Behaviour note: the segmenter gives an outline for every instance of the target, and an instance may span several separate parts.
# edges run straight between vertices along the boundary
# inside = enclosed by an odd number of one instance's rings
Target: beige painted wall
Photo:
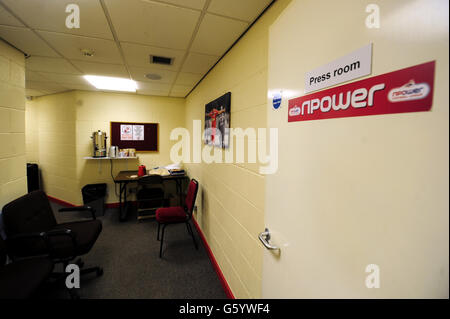
[[[236,298],[257,298],[261,296],[262,254],[262,247],[257,238],[258,233],[264,230],[264,195],[265,177],[259,173],[259,164],[186,164],[190,176],[199,180],[201,188],[197,202],[198,209],[195,217],[203,231],[225,277]],[[271,7],[266,13],[187,98],[186,103],[186,127],[193,133],[193,120],[204,120],[205,104],[227,92],[232,92],[231,109],[231,128],[263,128],[267,126],[266,120],[268,43],[268,28],[290,1],[280,0]]]
[[[98,130],[105,131],[110,136],[110,121],[153,122],[159,123],[159,151],[150,153],[138,153],[139,160],[113,160],[113,176],[122,170],[132,170],[143,164],[150,168],[157,166],[170,164],[169,154],[172,143],[169,139],[170,131],[174,128],[184,126],[184,100],[179,98],[154,97],[126,94],[78,91],[69,92],[41,97],[27,103],[27,132],[38,132],[38,138],[29,137],[27,145],[27,152],[28,160],[39,162],[41,170],[44,188],[49,195],[73,204],[82,204],[81,189],[85,184],[100,183],[108,183],[107,203],[117,203],[118,199],[115,193],[111,175],[110,161],[84,160],[85,156],[92,156],[92,132]]]
[[[27,117],[27,161],[33,161],[38,163],[40,167],[42,180],[42,186],[48,195],[76,204],[75,200],[80,192],[78,185],[76,173],[76,154],[75,123],[76,114],[75,111],[75,92],[67,92],[34,99],[26,102]],[[29,133],[35,133],[31,137]]]
[[[34,101],[28,100],[25,105],[25,131],[26,153],[26,159],[28,163],[39,163],[39,135],[38,108],[33,106],[35,106]]]
[[[25,62],[24,55],[4,42],[0,40],[0,209],[10,201],[26,193],[27,189],[25,149]]]
[[[92,156],[92,142],[90,137],[95,130],[105,131],[110,137],[110,121],[119,121],[159,123],[159,139],[158,152],[138,152],[139,160],[113,160],[113,175],[122,170],[136,170],[140,164],[144,164],[148,168],[170,164],[170,148],[174,143],[169,140],[171,129],[184,126],[184,98],[155,97],[125,94],[92,92],[78,91],[76,95],[76,121],[77,169],[77,175],[80,187],[86,184],[104,182],[108,183],[109,193],[108,202],[117,203],[118,199],[113,191],[114,187],[112,181],[109,163],[102,163],[101,172],[97,160],[82,160],[86,156]],[[108,146],[110,142],[108,138]]]

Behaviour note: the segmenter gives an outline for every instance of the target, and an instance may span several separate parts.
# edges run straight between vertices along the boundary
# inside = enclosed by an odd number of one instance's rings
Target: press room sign
[[[431,110],[434,84],[435,61],[422,64],[373,77],[304,96],[289,100],[288,113],[288,121],[291,122],[372,115],[427,111]]]
[[[315,91],[365,76],[371,74],[372,50],[372,43],[365,46],[348,54],[347,55],[311,71],[305,74],[305,93]]]

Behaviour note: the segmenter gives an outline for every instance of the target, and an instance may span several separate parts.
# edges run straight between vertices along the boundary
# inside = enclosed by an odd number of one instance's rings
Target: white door
[[[271,236],[269,243],[281,250],[265,250],[263,273],[263,298],[381,298],[448,297],[449,245],[449,184],[448,5],[447,0],[341,1],[294,0],[270,28],[268,95],[281,91],[284,96],[280,110],[272,109],[272,100],[268,102],[268,126],[279,129],[278,171],[266,178],[266,224]],[[434,99],[431,111],[427,112],[369,116],[288,123],[287,104],[289,98],[303,95],[305,73],[345,55],[373,42],[372,77],[436,59]],[[376,3],[380,10],[380,28],[367,28],[366,23],[366,5]],[[379,266],[379,288],[367,288],[366,277],[373,285],[375,272],[366,273],[366,267],[372,264]]]

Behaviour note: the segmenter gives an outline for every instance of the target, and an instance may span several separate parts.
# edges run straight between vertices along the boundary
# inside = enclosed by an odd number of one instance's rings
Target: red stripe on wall
[[[213,267],[220,281],[228,299],[235,299],[235,298],[222,272],[213,254],[203,233],[198,224],[194,218],[192,218],[194,225],[195,226],[200,237],[205,247]]]

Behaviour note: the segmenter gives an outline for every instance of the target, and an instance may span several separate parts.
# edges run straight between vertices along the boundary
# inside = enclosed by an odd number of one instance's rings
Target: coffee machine
[[[93,157],[106,157],[107,155],[107,144],[106,140],[107,138],[106,133],[99,130],[95,132],[94,131],[92,136],[91,137],[93,141]]]

